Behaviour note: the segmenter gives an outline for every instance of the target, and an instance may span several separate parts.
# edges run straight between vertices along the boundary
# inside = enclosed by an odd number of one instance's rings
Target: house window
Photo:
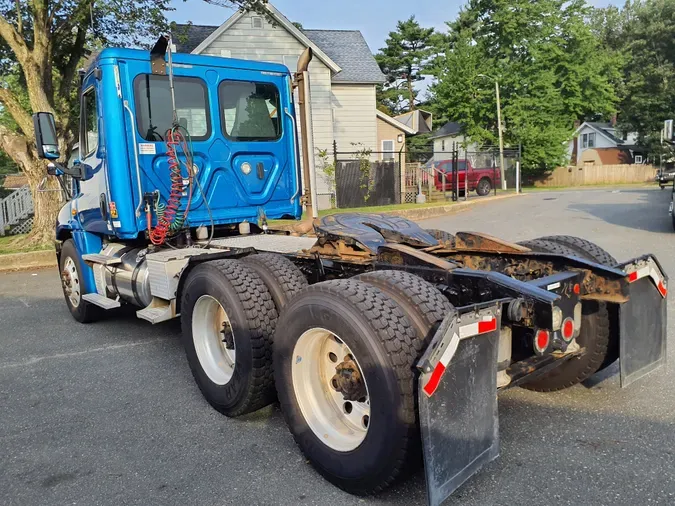
[[[641,155],[636,155],[635,158],[635,163],[638,164],[642,164],[643,162],[643,156]]]
[[[383,140],[382,143],[382,161],[394,161],[395,157],[395,140]]]
[[[591,148],[595,147],[595,142],[596,134],[594,133],[589,133],[588,136],[588,147]]]
[[[262,17],[252,17],[252,27],[255,29],[262,29],[263,27],[263,21]]]
[[[271,83],[232,81],[223,81],[219,87],[219,95],[223,133],[230,140],[242,142],[259,141],[274,141],[280,138],[282,133],[281,115],[279,111],[280,105],[280,95],[276,86]]]
[[[153,75],[146,74],[137,76],[134,82],[137,120],[139,135],[147,141],[163,141],[167,131],[173,126],[173,115],[170,85],[168,76]],[[174,80],[177,120],[189,133],[193,140],[206,140],[210,135],[210,120],[206,86],[202,79],[176,76]]]
[[[82,141],[83,147],[82,152],[85,157],[93,153],[98,144],[98,119],[95,88],[92,87],[84,93],[82,100],[82,130],[84,134]]]
[[[445,151],[445,140],[442,140],[441,143],[441,151]]]

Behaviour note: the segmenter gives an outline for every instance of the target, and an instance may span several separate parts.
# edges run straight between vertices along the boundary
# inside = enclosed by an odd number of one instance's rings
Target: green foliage
[[[330,157],[327,149],[322,149],[316,148],[320,171],[321,176],[324,180],[331,194],[336,193],[336,169],[335,165]]]
[[[435,33],[434,28],[422,28],[413,16],[407,20],[398,22],[396,31],[390,32],[385,47],[375,56],[386,79],[384,86],[378,86],[378,102],[382,111],[389,114],[395,115],[416,109],[419,102],[418,97],[419,91],[415,89],[415,84],[424,79],[424,69],[433,52]]]
[[[523,169],[532,172],[546,171],[566,162],[567,152],[566,141],[570,138],[575,120],[594,119],[611,115],[616,109],[617,98],[612,82],[618,79],[615,61],[604,52],[586,21],[591,11],[583,0],[471,0],[455,22],[448,23],[449,34],[439,41],[438,54],[431,69],[438,81],[430,88],[435,111],[443,114],[445,119],[459,122],[474,143],[495,145],[498,139],[496,106],[495,79],[500,83],[505,143],[512,146],[523,145]]]
[[[619,124],[624,131],[636,131],[639,135],[639,143],[649,148],[652,153],[661,154],[660,133],[664,120],[675,118],[675,0],[637,0],[632,2],[627,2],[623,9],[611,8],[599,9],[593,14],[597,25],[596,34],[600,39],[605,49],[621,58],[621,85],[618,89],[621,97],[620,107]]]

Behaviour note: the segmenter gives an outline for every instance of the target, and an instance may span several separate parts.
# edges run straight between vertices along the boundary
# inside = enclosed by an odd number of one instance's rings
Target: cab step
[[[94,293],[82,295],[82,297],[84,300],[104,309],[108,310],[117,308],[121,306],[120,302]]]
[[[95,264],[100,264],[108,266],[117,265],[122,263],[121,258],[111,257],[106,255],[100,254],[85,254],[81,256],[84,262]]]
[[[155,298],[149,306],[136,312],[136,314],[139,319],[143,319],[153,324],[155,324],[170,320],[176,317],[177,315],[175,311],[175,300],[171,301]]]

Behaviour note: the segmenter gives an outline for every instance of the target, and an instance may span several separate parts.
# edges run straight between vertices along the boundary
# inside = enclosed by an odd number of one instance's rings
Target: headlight
[[[552,316],[552,326],[554,331],[558,330],[561,328],[563,320],[563,314],[562,310],[558,307],[554,307],[553,309]]]
[[[250,174],[252,170],[252,166],[248,162],[244,162],[241,166],[241,171],[246,175]]]

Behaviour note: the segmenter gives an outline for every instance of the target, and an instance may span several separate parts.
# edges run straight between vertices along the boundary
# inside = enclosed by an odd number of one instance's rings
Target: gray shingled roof
[[[430,136],[431,139],[449,136],[455,136],[461,133],[462,126],[458,123],[454,122],[448,122],[441,128]]]
[[[209,36],[219,27],[217,26],[212,26],[188,24],[176,24],[173,33],[173,37],[177,52],[186,53],[190,53]]]
[[[309,30],[303,29],[303,33],[318,46],[336,63],[341,67],[342,71],[333,77],[333,82],[378,83],[383,83],[385,79],[372,53],[360,31],[352,30]]]
[[[376,61],[361,32],[357,31],[327,30],[303,30],[304,34],[333,60],[343,70],[333,77],[333,82],[377,83],[383,83],[385,79]],[[178,52],[187,53],[191,52],[219,27],[189,24],[177,24],[174,31],[174,41]]]
[[[589,122],[587,123],[596,129],[600,130],[615,143],[620,146],[624,144],[624,140],[617,137],[608,130],[616,128],[612,126],[611,123]]]

